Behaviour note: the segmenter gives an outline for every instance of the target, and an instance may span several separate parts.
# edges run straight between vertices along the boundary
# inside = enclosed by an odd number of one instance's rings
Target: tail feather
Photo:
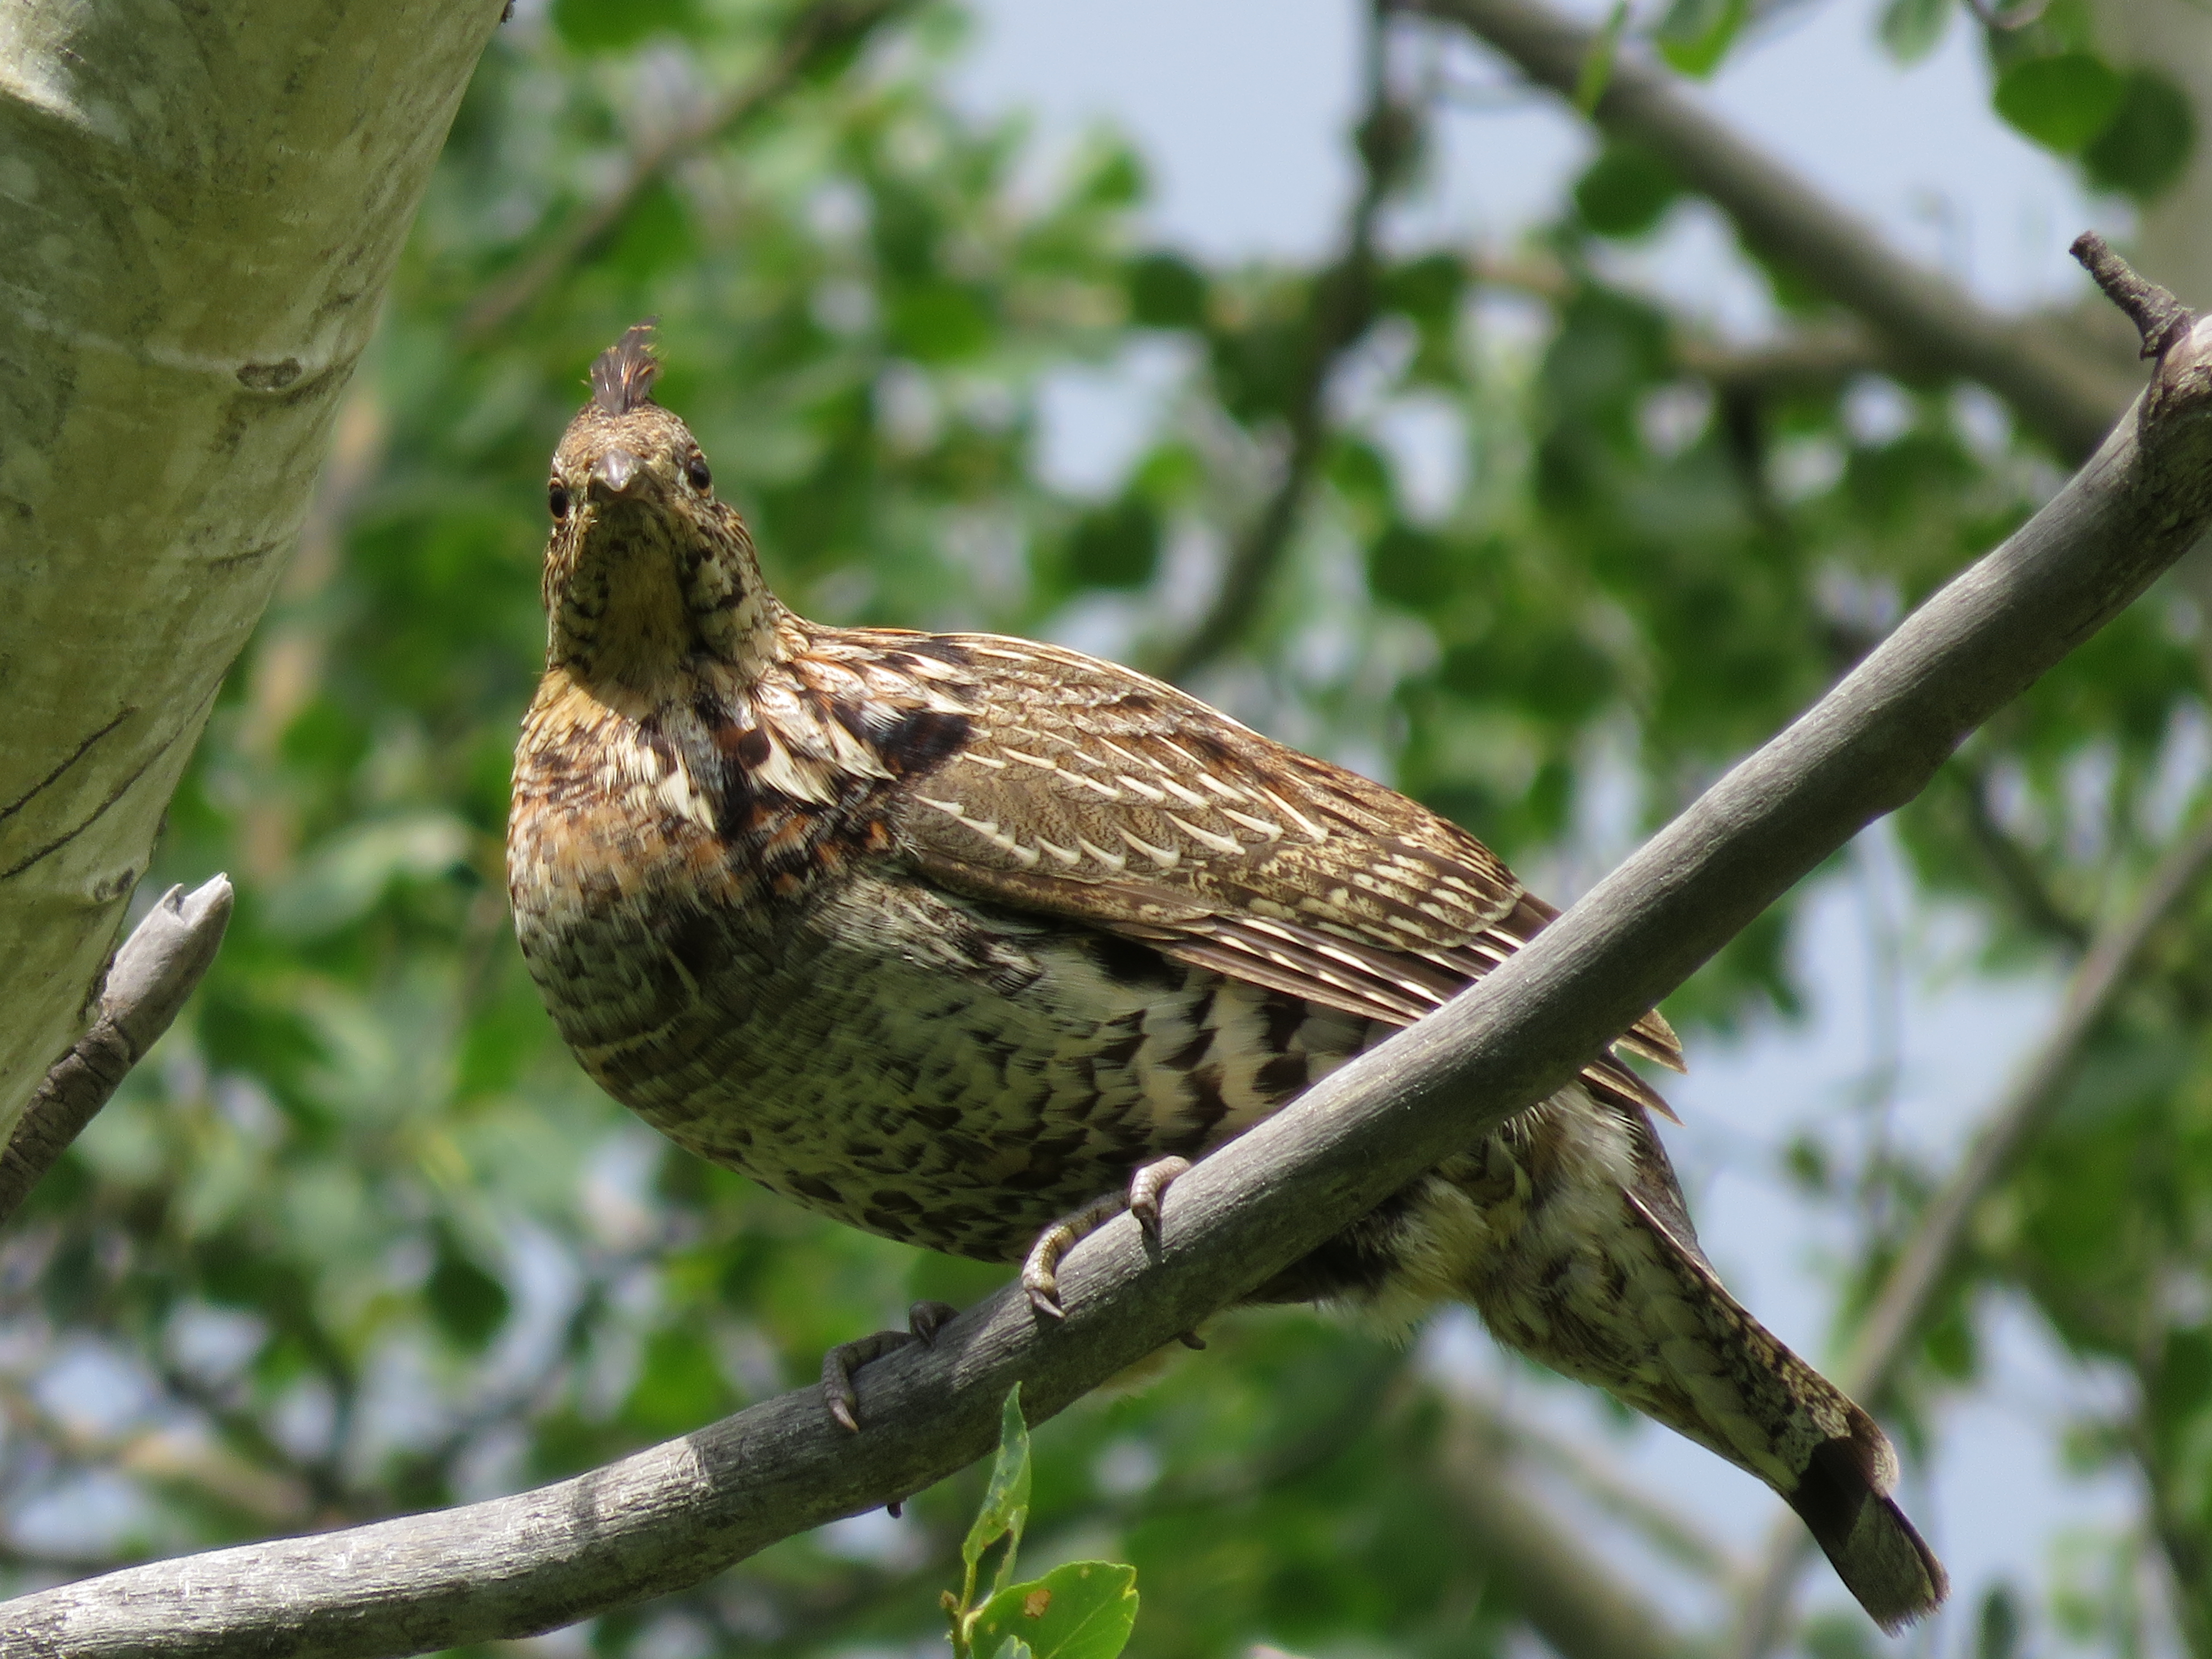
[[[1891,1634],[1934,1609],[1948,1595],[1948,1574],[1893,1499],[1870,1479],[1863,1441],[1856,1436],[1828,1441],[1814,1448],[1794,1491],[1782,1493],[1829,1559],[1841,1580],[1878,1626]],[[1881,1437],[1881,1431],[1867,1420],[1866,1430]]]
[[[1479,1153],[1438,1173],[1459,1188],[1480,1226],[1470,1230],[1447,1203],[1401,1216],[1395,1254],[1401,1279],[1455,1282],[1500,1340],[1565,1374],[1594,1384],[1766,1482],[1799,1514],[1849,1589],[1887,1632],[1932,1611],[1948,1592],[1945,1571],[1892,1498],[1899,1467],[1888,1439],[1868,1414],[1762,1326],[1723,1287],[1701,1251],[1663,1148],[1638,1103],[1596,1094],[1574,1086],[1509,1126]],[[1474,1237],[1481,1247],[1460,1257],[1460,1237]]]
[[[1706,1353],[1702,1361],[1678,1365],[1668,1410],[1652,1413],[1769,1483],[1801,1517],[1844,1583],[1875,1621],[1890,1634],[1935,1609],[1947,1595],[1948,1576],[1891,1495],[1898,1477],[1898,1459],[1886,1434],[1867,1413],[1776,1338],[1727,1291],[1693,1243],[1682,1241],[1652,1207],[1632,1193],[1623,1194],[1656,1244],[1665,1272],[1680,1286]],[[1682,1358],[1679,1340],[1661,1344],[1661,1353]],[[1647,1411],[1662,1401],[1632,1400]]]

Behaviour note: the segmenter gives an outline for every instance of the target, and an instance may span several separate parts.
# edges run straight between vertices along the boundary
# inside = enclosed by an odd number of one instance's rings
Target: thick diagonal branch
[[[15,1659],[394,1655],[540,1631],[698,1581],[781,1538],[911,1494],[988,1451],[1006,1391],[1018,1381],[1034,1419],[1044,1419],[1316,1247],[1418,1174],[1545,1097],[1863,825],[1914,796],[1969,732],[2126,606],[2212,522],[2212,326],[2198,326],[2158,364],[2155,389],[2059,495],[2000,548],[1930,599],[1809,712],[1722,781],[1524,950],[1452,1003],[1338,1072],[1181,1177],[1165,1206],[1157,1247],[1125,1215],[1077,1246],[1060,1269],[1066,1321],[1045,1327],[1014,1290],[860,1373],[860,1434],[835,1426],[810,1388],[575,1478],[492,1502],[125,1570],[0,1606],[0,1649]]]
[[[0,1156],[0,1224],[3,1224],[169,1025],[213,961],[231,914],[234,893],[228,878],[218,875],[187,896],[180,886],[170,888],[120,947],[108,972],[94,1024],[47,1073],[33,1095]]]
[[[1592,118],[1603,131],[1646,149],[1729,216],[1747,243],[1799,274],[1886,336],[1901,361],[1929,375],[1959,375],[1984,384],[2066,459],[2076,461],[2095,447],[2128,398],[2127,384],[2094,355],[2045,323],[2016,321],[1992,312],[1959,286],[1896,252],[1874,228],[1701,107],[1666,73],[1625,52],[1616,62]],[[1419,0],[1419,9],[1464,27],[1510,60],[1529,78],[1571,99],[1595,33],[1534,0]]]

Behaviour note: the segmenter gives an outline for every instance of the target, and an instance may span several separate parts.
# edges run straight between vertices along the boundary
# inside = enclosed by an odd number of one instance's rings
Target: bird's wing
[[[895,830],[916,868],[952,890],[1079,920],[1200,966],[1390,1024],[1409,1024],[1504,959],[1557,915],[1473,836],[1394,791],[1262,737],[1170,685],[1071,651],[991,635],[920,636],[970,670],[947,678],[968,710],[965,738],[941,763],[904,783]],[[1676,1070],[1683,1064],[1676,1036],[1655,1011],[1623,1036],[1623,1047]],[[1593,1078],[1664,1112],[1663,1102],[1609,1055]],[[884,632],[869,637],[886,648],[915,638]]]

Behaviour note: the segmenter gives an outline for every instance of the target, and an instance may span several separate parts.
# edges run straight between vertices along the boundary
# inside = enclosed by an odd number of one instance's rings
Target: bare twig
[[[1868,1404],[1878,1403],[1889,1389],[1914,1337],[1960,1260],[1973,1212],[2046,1119],[2079,1064],[2084,1048],[2128,983],[2150,940],[2193,890],[2212,861],[2212,810],[2209,810],[2159,860],[2131,906],[2101,927],[2068,983],[2054,1026],[1989,1116],[1955,1170],[1927,1206],[1833,1376],[1840,1386]],[[1808,1559],[1802,1530],[1793,1518],[1776,1524],[1762,1552],[1759,1571],[1741,1599],[1733,1650],[1736,1659],[1765,1659],[1782,1638],[1799,1571]]]
[[[2134,272],[2097,233],[2083,232],[2070,246],[2069,252],[2090,273],[2107,298],[2135,324],[2142,338],[2140,356],[2147,360],[2162,356],[2191,325],[2194,315],[2174,295]]]
[[[228,878],[218,875],[189,895],[173,886],[121,945],[110,969],[94,1024],[46,1074],[0,1155],[0,1225],[7,1220],[169,1025],[213,960],[230,916],[234,896]]]
[[[477,344],[529,308],[555,281],[619,226],[647,191],[678,163],[714,143],[739,132],[788,92],[816,64],[864,38],[913,0],[825,0],[802,9],[758,75],[725,93],[635,155],[616,185],[556,231],[537,252],[512,271],[492,283],[466,309],[455,331],[464,343]]]
[[[1698,106],[1666,73],[1625,52],[1614,66],[1592,118],[1605,131],[1646,149],[1729,215],[1747,242],[1802,275],[1885,335],[1901,360],[1923,376],[1956,374],[1979,381],[2008,402],[2020,419],[2070,460],[2093,450],[2129,396],[2125,382],[2070,338],[2045,325],[2002,318],[1950,281],[1901,256],[1875,229]],[[1595,33],[1534,0],[1419,0],[1428,14],[1460,23],[1510,59],[1530,78],[1571,99]]]
[[[2212,325],[2200,325],[2157,364],[2154,386],[2085,469],[2000,548],[1937,592],[1803,717],[1729,775],[1522,951],[1443,1009],[1366,1053],[1201,1162],[1177,1182],[1152,1242],[1125,1215],[1076,1246],[1060,1270],[1066,1318],[1045,1328],[1018,1289],[1001,1293],[859,1373],[859,1435],[835,1427],[810,1387],[570,1480],[507,1498],[134,1568],[0,1605],[0,1649],[15,1659],[396,1655],[544,1630],[690,1583],[793,1533],[907,1496],[988,1452],[1012,1383],[1040,1422],[1308,1253],[1416,1176],[1545,1097],[1863,825],[1917,794],[1965,735],[2124,608],[2212,524]]]
[[[1374,238],[1377,217],[1389,195],[1400,181],[1415,143],[1412,112],[1392,96],[1388,82],[1382,33],[1387,24],[1387,9],[1378,2],[1370,10],[1370,100],[1357,134],[1364,179],[1350,215],[1343,253],[1316,282],[1306,332],[1285,410],[1288,445],[1275,485],[1258,514],[1231,551],[1212,603],[1186,638],[1169,653],[1158,671],[1170,680],[1184,680],[1234,645],[1249,626],[1269,580],[1288,548],[1328,438],[1324,404],[1329,379],[1344,354],[1367,333],[1376,316]]]

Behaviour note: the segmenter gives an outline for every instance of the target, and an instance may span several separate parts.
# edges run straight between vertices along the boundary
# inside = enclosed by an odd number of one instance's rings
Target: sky
[[[1670,1091],[1686,1122],[1669,1138],[1707,1248],[1737,1294],[1794,1346],[1822,1355],[1834,1301],[1830,1269],[1848,1238],[1838,1216],[1808,1205],[1781,1173],[1782,1152],[1795,1134],[1857,1100],[1876,1074],[1893,1074],[1889,1132],[1942,1169],[1995,1101],[2057,1002],[2057,985],[2043,980],[1994,982],[1964,970],[1975,943],[1966,922],[1917,903],[1879,830],[1816,896],[1803,945],[1811,1019],[1695,1048],[1691,1076]],[[1361,74],[1358,9],[1345,0],[974,0],[977,32],[954,86],[977,112],[1028,112],[1048,152],[1105,122],[1133,139],[1152,179],[1150,227],[1161,240],[1222,259],[1313,256],[1332,245],[1354,180],[1345,143]],[[2081,228],[2125,231],[2125,218],[1990,113],[1982,51],[1960,17],[1931,57],[1901,72],[1875,46],[1874,7],[1862,0],[1814,0],[1793,8],[1733,59],[1703,94],[1714,109],[1905,250],[2006,309],[2063,300],[2083,288],[2065,246]],[[2046,1577],[2052,1539],[2069,1528],[2118,1522],[2130,1505],[2119,1476],[2083,1480],[2059,1468],[2056,1425],[2112,1396],[2113,1380],[2071,1369],[2024,1308],[1987,1310],[1992,1385],[1946,1412],[1934,1462],[1909,1474],[1905,1495],[1953,1570],[1953,1609],[1916,1651],[1966,1650],[1982,1593],[2000,1577],[2033,1587]],[[1441,118],[1431,188],[1395,227],[1407,239],[1504,248],[1550,209],[1592,152],[1588,133],[1553,101],[1518,86],[1502,64],[1469,46],[1445,60],[1455,99]],[[1748,1554],[1778,1510],[1758,1483],[1662,1431],[1628,1433],[1577,1389],[1549,1386],[1499,1359],[1468,1322],[1445,1322],[1428,1337],[1428,1361],[1597,1449]],[[1116,479],[1176,366],[1143,358],[1115,371],[1064,376],[1046,400],[1047,470],[1070,486],[1104,489]],[[1621,256],[1618,271],[1735,338],[1757,338],[1772,319],[1710,208],[1679,207],[1650,242]],[[1686,1620],[1718,1613],[1656,1571],[1644,1576]],[[1832,1579],[1816,1571],[1805,1580],[1812,1602],[1846,1605]],[[1882,990],[1888,957],[1909,964],[1901,984]]]

